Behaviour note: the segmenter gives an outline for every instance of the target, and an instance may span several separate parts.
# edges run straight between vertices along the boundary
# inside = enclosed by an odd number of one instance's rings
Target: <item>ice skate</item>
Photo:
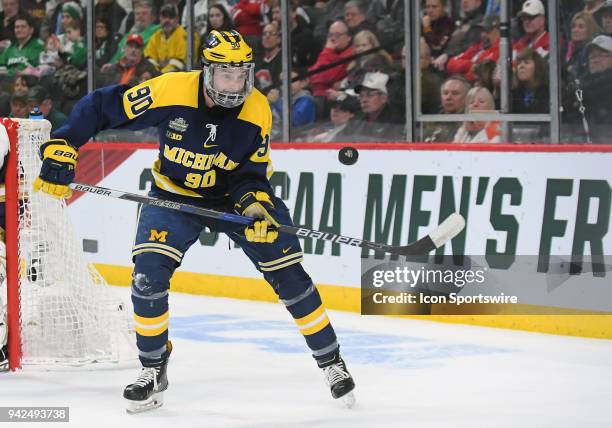
[[[136,381],[125,388],[123,395],[128,400],[129,404],[126,410],[128,414],[133,414],[140,413],[158,408],[163,405],[163,392],[168,388],[167,371],[168,360],[172,347],[169,341],[167,355],[161,365],[153,367],[143,367]]]
[[[352,408],[356,401],[353,391],[355,384],[351,375],[348,371],[345,363],[338,353],[331,360],[323,362],[318,362],[319,367],[323,369],[326,381],[329,386],[334,399],[341,399],[344,404],[347,408]]]

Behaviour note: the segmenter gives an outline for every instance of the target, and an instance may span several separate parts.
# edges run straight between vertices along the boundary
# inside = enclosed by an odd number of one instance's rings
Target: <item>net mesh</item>
[[[120,360],[120,346],[130,329],[127,312],[125,306],[91,264],[85,260],[81,245],[74,232],[65,202],[48,196],[41,192],[31,192],[32,184],[40,169],[39,146],[49,138],[51,124],[45,120],[19,120],[17,154],[20,187],[19,204],[19,263],[22,364],[46,364],[50,363],[83,364],[92,362],[115,361]]]

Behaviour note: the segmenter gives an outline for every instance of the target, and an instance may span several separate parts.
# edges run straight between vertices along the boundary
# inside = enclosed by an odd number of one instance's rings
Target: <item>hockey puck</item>
[[[359,155],[358,151],[352,147],[345,147],[340,150],[338,155],[339,161],[343,164],[348,165],[352,165],[356,163],[358,159]]]

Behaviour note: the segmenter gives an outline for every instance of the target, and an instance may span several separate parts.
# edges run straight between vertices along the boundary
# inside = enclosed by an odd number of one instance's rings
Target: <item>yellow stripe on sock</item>
[[[279,264],[290,259],[303,256],[303,252],[299,252],[293,253],[283,257],[271,261],[265,262],[258,262],[259,266],[262,267],[269,267],[274,265]]]
[[[326,314],[319,322],[312,326],[307,328],[301,329],[300,330],[301,333],[306,336],[314,334],[322,330],[328,325],[330,324],[330,321]]]
[[[133,317],[135,321],[136,322],[143,325],[154,325],[159,324],[169,319],[169,311],[166,311],[165,313],[159,316],[150,318],[148,317],[144,317],[134,314]]]
[[[181,263],[181,258],[178,257],[173,253],[164,250],[152,248],[147,248],[138,250],[132,252],[132,256],[135,256],[139,254],[149,252],[158,253],[166,256],[180,263]]]
[[[158,336],[165,332],[168,328],[168,323],[163,323],[165,324],[161,327],[156,329],[144,329],[140,327],[136,326],[135,325],[135,329],[138,334],[142,336],[150,337],[154,336]]]
[[[322,304],[309,314],[301,318],[295,319],[295,322],[300,326],[304,326],[310,323],[320,317],[325,311],[325,309],[323,305]]]
[[[303,261],[303,257],[299,257],[301,258],[294,259],[289,261],[282,264],[271,267],[260,267],[260,270],[264,272],[273,271],[279,270],[285,267],[289,266],[293,264],[299,263]]]
[[[181,257],[184,255],[180,251],[171,246],[158,243],[146,242],[148,243],[137,244],[139,245],[134,245],[132,248],[133,251],[145,248],[157,248],[174,253],[176,256]]]

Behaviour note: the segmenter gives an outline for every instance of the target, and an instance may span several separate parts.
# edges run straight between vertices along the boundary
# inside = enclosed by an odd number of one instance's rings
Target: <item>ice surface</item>
[[[169,368],[169,388],[162,408],[140,415],[126,415],[122,389],[138,375],[137,361],[85,369],[58,369],[46,371],[30,366],[19,372],[0,375],[0,406],[70,406],[70,427],[176,427],[548,427],[609,427],[612,398],[612,341],[565,337],[488,328],[359,315],[332,311],[330,315],[339,337],[343,355],[355,379],[357,403],[351,411],[332,399],[321,372],[316,366],[286,310],[281,305],[203,297],[175,293],[170,296],[170,334],[175,346]]]

